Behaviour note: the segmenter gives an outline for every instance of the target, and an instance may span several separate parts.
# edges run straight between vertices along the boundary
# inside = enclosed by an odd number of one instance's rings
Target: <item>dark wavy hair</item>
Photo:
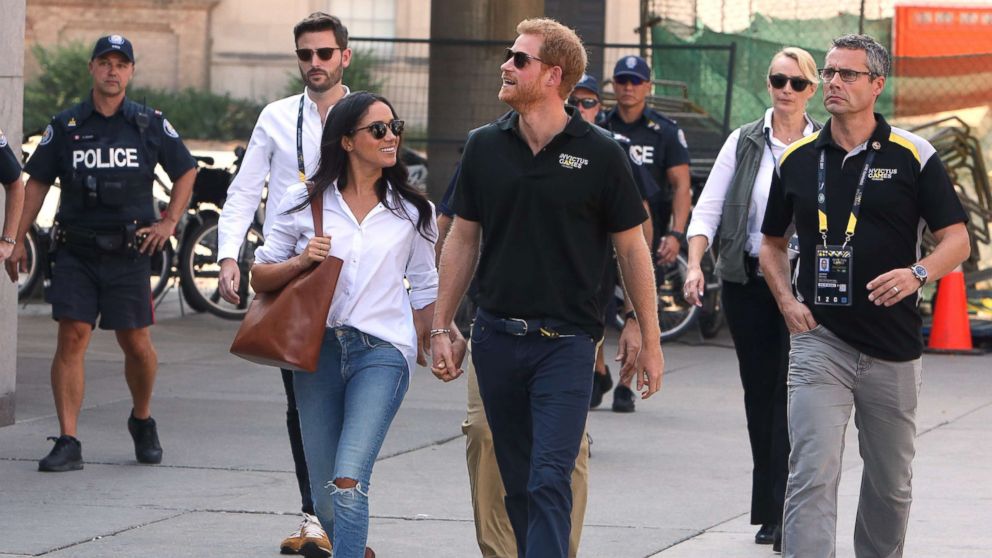
[[[316,196],[321,196],[336,180],[339,191],[347,186],[349,160],[348,154],[342,146],[342,138],[353,135],[358,124],[374,103],[381,102],[388,106],[395,120],[398,116],[390,102],[382,96],[364,91],[348,94],[332,108],[327,118],[322,135],[318,168],[308,181],[313,185],[309,194],[302,202],[290,209],[287,213],[304,210]],[[408,171],[400,159],[401,139],[398,143],[396,164],[382,169],[382,176],[375,182],[375,191],[380,202],[391,212],[410,221],[425,239],[435,241],[437,235],[432,225],[433,213],[426,196],[408,184]],[[403,204],[404,199],[417,209],[418,215],[416,223]],[[393,196],[388,196],[387,183],[393,188]]]

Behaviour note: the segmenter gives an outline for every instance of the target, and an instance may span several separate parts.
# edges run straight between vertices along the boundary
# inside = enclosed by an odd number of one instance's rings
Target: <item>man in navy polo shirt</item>
[[[857,558],[901,558],[911,502],[917,397],[921,382],[922,323],[917,307],[919,288],[949,272],[968,257],[970,248],[963,209],[935,149],[921,137],[890,125],[874,109],[892,64],[882,45],[864,34],[835,38],[821,71],[824,106],[832,116],[822,129],[793,144],[781,155],[771,186],[762,230],[761,267],[792,336],[788,380],[789,475],[785,497],[782,550],[785,557],[832,558],[835,554],[837,495],[846,427],[853,407],[864,467],[854,540]],[[799,271],[793,295],[787,249],[793,223],[799,238]],[[924,223],[938,240],[932,252],[921,259],[920,247]]]
[[[624,153],[617,143],[563,104],[585,69],[586,55],[581,41],[570,28],[546,18],[521,21],[517,38],[501,68],[502,84],[498,97],[514,109],[509,117],[474,131],[466,145],[455,195],[455,218],[441,257],[440,289],[431,337],[434,375],[447,382],[462,374],[452,356],[449,323],[478,263],[478,311],[472,332],[472,357],[506,495],[505,503],[521,558],[564,558],[568,554],[571,502],[570,478],[584,429],[591,389],[588,372],[593,366],[595,343],[604,333],[599,288],[613,240],[626,286],[640,315],[656,316],[652,264],[640,228],[646,217]],[[657,320],[641,320],[643,347],[633,368],[645,398],[659,390],[663,364]]]
[[[15,155],[8,144],[7,138],[0,129],[0,183],[6,189],[4,217],[2,223],[2,235],[0,235],[0,263],[4,263],[6,259],[10,257],[16,244],[16,234],[23,203],[24,187],[21,178],[21,167]],[[16,282],[17,275],[14,265],[6,266],[11,280]]]
[[[649,108],[646,101],[652,90],[651,69],[643,58],[631,55],[621,58],[614,67],[613,80],[617,103],[605,116],[605,127],[630,139],[629,156],[634,163],[645,165],[662,192],[651,203],[654,228],[654,242],[660,264],[673,263],[680,250],[686,247],[685,234],[691,203],[689,156],[684,134],[675,121]]]

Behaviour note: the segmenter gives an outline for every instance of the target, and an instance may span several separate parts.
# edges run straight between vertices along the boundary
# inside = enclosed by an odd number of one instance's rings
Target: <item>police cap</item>
[[[91,57],[91,61],[99,57],[112,52],[116,52],[122,55],[129,61],[133,63],[134,59],[133,48],[131,42],[121,35],[114,34],[102,37],[97,41]]]

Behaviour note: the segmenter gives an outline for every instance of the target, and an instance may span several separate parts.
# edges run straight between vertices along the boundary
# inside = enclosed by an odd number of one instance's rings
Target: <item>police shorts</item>
[[[50,287],[46,292],[46,299],[52,306],[52,316],[54,320],[69,319],[88,323],[94,328],[99,317],[99,328],[106,330],[121,330],[147,327],[155,322],[151,297],[150,276],[150,260],[148,256],[140,256],[134,259],[113,255],[104,255],[82,258],[63,248],[58,253],[53,267]]]

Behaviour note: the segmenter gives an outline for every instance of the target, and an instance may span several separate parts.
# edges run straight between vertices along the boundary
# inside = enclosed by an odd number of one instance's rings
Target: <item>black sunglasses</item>
[[[797,92],[801,92],[811,85],[810,81],[804,78],[798,77],[791,77],[781,74],[773,74],[768,76],[769,82],[774,89],[783,89],[787,83],[790,83],[793,90]]]
[[[595,107],[599,104],[599,100],[595,98],[589,98],[579,99],[574,97],[570,97],[567,101],[568,104],[586,109],[591,109]]]
[[[323,47],[315,49],[302,48],[294,50],[300,61],[307,62],[311,61],[314,53],[316,53],[320,60],[327,61],[333,57],[335,50],[344,50],[339,47]]]
[[[514,66],[518,69],[522,69],[527,66],[530,60],[534,60],[544,64],[549,64],[539,58],[520,51],[514,51],[510,48],[505,48],[505,57],[504,62],[510,60],[512,57]]]
[[[386,136],[387,128],[392,131],[393,134],[398,137],[403,133],[405,122],[402,120],[392,120],[389,124],[379,121],[374,122],[364,127],[352,129],[348,135],[352,135],[358,132],[358,131],[368,129],[374,139],[378,140],[382,139]]]
[[[636,86],[641,84],[645,82],[645,80],[637,76],[634,76],[626,74],[614,77],[613,81],[617,84],[624,85],[630,83]]]

